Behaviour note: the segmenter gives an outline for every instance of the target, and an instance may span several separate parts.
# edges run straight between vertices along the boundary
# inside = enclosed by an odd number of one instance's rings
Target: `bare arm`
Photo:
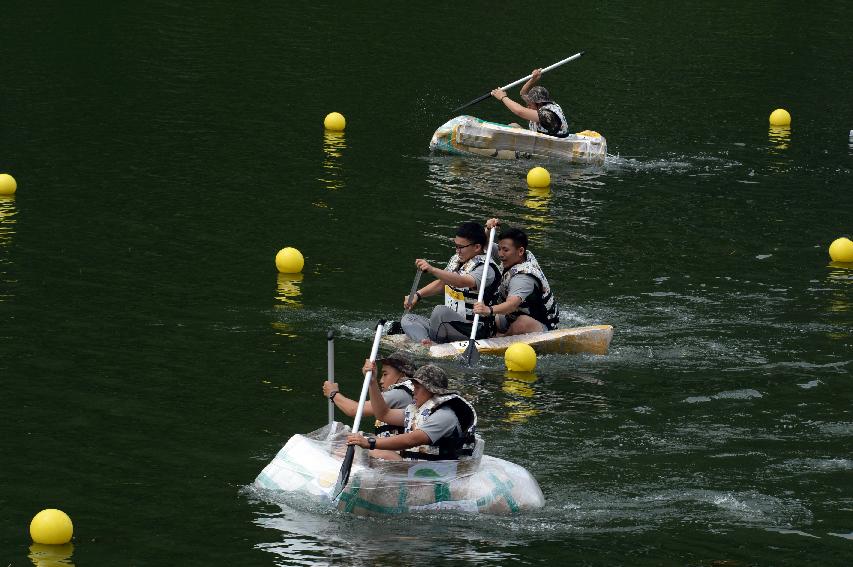
[[[375,449],[397,451],[432,443],[429,437],[424,431],[416,430],[408,433],[387,437],[376,438]],[[360,446],[364,448],[369,448],[369,443],[365,437],[356,434],[348,435],[347,444]]]
[[[522,302],[522,298],[514,295],[510,295],[505,302],[490,307],[478,301],[473,308],[473,312],[485,316],[493,314],[496,315],[500,314],[504,315],[512,313],[516,311]]]
[[[541,77],[541,69],[534,69],[531,73],[531,78],[524,84],[520,90],[521,97],[524,97],[529,91],[532,87],[536,85]]]
[[[469,275],[464,275],[446,270],[440,269],[423,260],[418,259],[417,263],[418,267],[424,271],[429,273],[438,279],[429,285],[435,285],[435,292],[438,293],[443,289],[443,283],[458,288],[476,288],[477,283],[473,276]]]
[[[371,379],[369,391],[370,395],[371,411],[376,418],[391,425],[403,426],[404,422],[404,410],[400,409],[393,409],[389,408],[380,390],[378,383],[375,379]],[[367,403],[364,410],[367,411]]]

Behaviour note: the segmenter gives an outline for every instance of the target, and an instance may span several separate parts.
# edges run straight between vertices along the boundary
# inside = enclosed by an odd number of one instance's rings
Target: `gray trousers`
[[[429,319],[411,313],[404,316],[401,321],[401,325],[406,335],[411,339],[418,342],[427,339],[437,343],[443,343],[470,339],[472,323],[448,307],[440,304],[434,308]],[[482,328],[482,322],[478,331],[478,338],[481,338]]]

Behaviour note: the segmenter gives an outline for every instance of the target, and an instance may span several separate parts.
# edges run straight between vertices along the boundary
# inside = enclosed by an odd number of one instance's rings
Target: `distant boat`
[[[483,441],[479,437],[473,455],[459,460],[415,461],[410,460],[392,461],[370,458],[366,449],[357,448],[349,481],[337,501],[332,498],[342,461],[348,426],[336,422],[306,435],[294,435],[255,479],[256,489],[312,499],[345,512],[360,515],[392,515],[429,510],[445,510],[473,514],[511,515],[544,507],[544,497],[538,483],[526,469],[510,462],[483,454]]]
[[[550,136],[522,128],[515,128],[508,125],[491,122],[470,116],[463,115],[452,119],[438,128],[433,135],[429,146],[431,151],[444,151],[452,154],[473,155],[505,159],[520,159],[537,157],[550,158],[571,162],[600,164],[604,162],[607,152],[606,139],[598,133],[588,130],[562,138]]]
[[[551,331],[476,340],[477,350],[482,354],[502,355],[512,343],[522,342],[529,344],[537,353],[576,353],[607,354],[613,334],[613,327],[609,325],[588,326],[556,329]],[[418,355],[436,358],[453,358],[463,354],[468,345],[468,340],[433,345],[426,347],[410,339],[404,334],[395,334],[382,337],[382,344],[389,349],[408,350]]]

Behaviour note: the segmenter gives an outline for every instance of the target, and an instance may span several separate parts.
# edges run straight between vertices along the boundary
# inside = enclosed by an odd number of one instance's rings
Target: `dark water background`
[[[28,521],[43,507],[63,508],[76,523],[73,554],[59,552],[60,565],[525,564],[644,565],[848,565],[853,554],[853,441],[851,337],[853,269],[828,266],[827,245],[851,229],[853,194],[852,4],[834,3],[723,2],[550,4],[458,3],[36,3],[4,2],[0,67],[0,169],[17,177],[19,194],[0,203],[0,565],[50,564],[29,548]],[[525,465],[538,479],[548,502],[544,511],[524,518],[355,519],[291,504],[264,501],[247,487],[288,437],[323,425],[326,329],[337,329],[337,363],[344,390],[355,393],[375,319],[397,315],[418,255],[444,262],[455,224],[494,215],[528,230],[570,325],[608,323],[617,329],[609,356],[541,356],[534,381],[508,377],[496,357],[477,373],[450,366],[455,384],[476,402],[488,453]],[[532,165],[428,155],[428,138],[458,104],[581,50],[588,53],[542,80],[568,112],[574,130],[592,128],[606,135],[612,156],[602,168],[549,163],[551,191],[528,191],[523,177]],[[303,278],[278,277],[273,255],[288,244],[305,253]],[[335,109],[349,119],[344,138],[324,137],[321,119]],[[790,132],[769,133],[766,116],[780,106],[794,116]],[[512,118],[491,100],[470,113],[502,122]]]

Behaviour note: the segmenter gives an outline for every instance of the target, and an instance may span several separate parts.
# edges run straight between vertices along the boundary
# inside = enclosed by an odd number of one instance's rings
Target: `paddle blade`
[[[354,457],[355,447],[354,445],[349,445],[344,459],[341,468],[339,475],[333,494],[333,499],[337,499],[344,489],[349,480],[350,473]]]
[[[455,114],[461,110],[468,107],[478,103],[490,97],[492,92],[489,92],[459,107],[453,110],[452,113]]]
[[[476,346],[476,342],[474,339],[470,339],[467,347],[461,357],[462,362],[466,364],[467,366],[472,367],[477,365],[479,361],[480,357],[480,353]]]

